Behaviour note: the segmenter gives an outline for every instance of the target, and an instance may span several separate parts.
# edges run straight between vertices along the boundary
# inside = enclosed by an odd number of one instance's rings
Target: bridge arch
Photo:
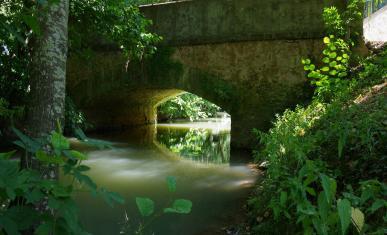
[[[123,128],[133,125],[151,124],[155,122],[155,105],[167,97],[182,91],[190,92],[206,99],[226,110],[233,118],[231,133],[233,147],[252,148],[255,142],[252,129],[268,130],[276,114],[305,100],[312,94],[300,62],[302,58],[321,58],[322,38],[324,28],[321,17],[323,7],[331,5],[344,6],[345,0],[291,0],[287,1],[277,0],[258,1],[254,0],[191,0],[159,5],[146,6],[140,10],[154,22],[153,30],[164,38],[163,44],[155,56],[139,65],[132,64],[126,72],[125,67],[126,59],[119,51],[97,51],[95,56],[87,61],[73,55],[68,61],[68,92],[87,117],[99,129],[112,129]]]

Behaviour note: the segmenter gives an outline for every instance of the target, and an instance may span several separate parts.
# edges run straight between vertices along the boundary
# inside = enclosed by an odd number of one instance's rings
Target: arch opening
[[[178,157],[200,163],[209,164],[229,164],[230,160],[231,124],[231,116],[220,107],[203,98],[188,92],[181,92],[183,93],[168,97],[159,102],[156,107],[157,112],[156,123],[156,142],[163,148],[165,148]]]

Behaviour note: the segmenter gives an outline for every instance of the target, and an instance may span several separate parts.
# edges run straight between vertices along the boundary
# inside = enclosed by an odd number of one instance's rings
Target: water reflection
[[[160,147],[149,145],[139,145],[139,138],[127,138],[135,132],[123,133],[112,136],[105,136],[101,139],[113,141],[113,148],[104,150],[86,149],[89,159],[86,163],[92,170],[88,173],[96,182],[100,186],[119,193],[126,199],[125,205],[121,205],[111,208],[100,199],[92,197],[85,193],[81,193],[75,197],[80,207],[81,219],[87,230],[96,235],[117,234],[127,229],[128,223],[137,224],[141,218],[136,208],[135,197],[148,197],[154,199],[157,210],[170,201],[170,197],[165,182],[166,176],[175,176],[177,180],[177,192],[173,194],[175,198],[187,198],[193,202],[192,214],[184,215],[167,214],[153,221],[149,229],[149,234],[166,235],[193,235],[202,234],[206,231],[224,226],[224,222],[229,222],[228,218],[235,216],[241,208],[249,191],[256,177],[245,164],[229,166],[228,162],[230,158],[230,144],[229,124],[227,128],[226,122],[216,122],[212,120],[199,123],[188,123],[164,124],[157,127],[156,144],[164,146],[164,151],[160,151]],[[169,150],[173,151],[175,157],[171,157]],[[83,148],[81,144],[77,143],[79,148]],[[136,139],[135,143],[128,139]],[[129,229],[127,234],[132,234]]]
[[[182,122],[171,124],[159,124],[157,127],[157,133],[156,140],[171,151],[179,155],[183,158],[206,164],[228,164],[230,161],[230,119],[213,119],[197,122]]]

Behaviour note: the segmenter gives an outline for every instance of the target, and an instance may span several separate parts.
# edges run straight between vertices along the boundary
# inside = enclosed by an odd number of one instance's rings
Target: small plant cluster
[[[316,88],[314,99],[308,106],[285,111],[282,115],[278,115],[273,128],[267,133],[255,131],[262,147],[255,152],[256,162],[267,161],[267,170],[255,196],[249,200],[250,213],[253,231],[258,234],[317,234],[321,235],[340,234],[386,234],[387,214],[386,154],[387,134],[385,119],[386,115],[387,65],[387,49],[375,56],[364,59],[358,58],[359,64],[354,60],[354,56],[351,52],[355,41],[351,35],[356,35],[354,30],[359,11],[358,5],[362,1],[350,0],[346,12],[340,15],[336,8],[327,8],[324,13],[329,36],[324,38],[324,46],[322,66],[318,68],[309,58],[302,61],[304,67]]]
[[[361,28],[363,0],[352,0],[348,2],[346,10],[340,14],[339,10],[335,7],[324,8],[323,17],[325,23],[326,33],[330,36],[324,37],[323,59],[318,66],[309,59],[303,59],[302,62],[308,78],[312,79],[311,83],[316,86],[315,93],[317,99],[321,99],[323,101],[327,101],[331,99],[333,94],[340,91],[347,84],[349,79],[350,61],[354,62],[355,57],[352,55],[351,50],[359,40],[361,35],[358,31],[359,26]]]
[[[63,136],[61,132],[55,131],[49,135],[41,138],[31,138],[14,128],[15,134],[20,138],[14,143],[25,150],[25,159],[23,168],[20,167],[20,162],[15,159],[11,159],[14,155],[16,151],[0,154],[0,234],[6,233],[10,235],[29,234],[45,235],[52,234],[71,234],[75,235],[88,234],[79,222],[77,206],[72,197],[77,190],[86,189],[94,195],[100,195],[111,207],[115,203],[122,203],[125,201],[117,193],[111,192],[104,188],[99,188],[85,173],[91,168],[81,163],[88,158],[82,153],[71,149],[69,141]],[[62,182],[52,178],[60,168],[64,175],[70,179],[68,182]],[[28,156],[32,156],[31,161],[27,160]]]
[[[334,35],[330,35],[330,37],[325,37],[324,40],[325,48],[323,51],[324,58],[322,60],[324,66],[318,69],[315,64],[312,63],[310,59],[303,59],[302,63],[304,66],[304,70],[308,72],[308,78],[313,79],[311,83],[316,86],[316,90],[315,90],[317,97],[321,97],[326,100],[330,98],[330,94],[337,92],[342,88],[340,87],[349,81],[344,79],[348,77],[350,67],[349,66],[350,49],[348,45],[344,40],[339,38],[337,39]]]
[[[148,198],[140,197],[136,197],[135,201],[139,212],[143,220],[138,224],[134,230],[134,234],[139,235],[145,234],[147,230],[149,225],[156,219],[164,214],[172,213],[181,214],[190,214],[192,206],[192,201],[185,199],[180,199],[170,200],[168,205],[160,210],[159,212],[155,212],[155,203],[152,199]],[[168,176],[166,180],[167,182],[167,186],[169,193],[175,193],[177,188],[176,178],[172,176]],[[129,233],[133,231],[132,226],[128,223],[129,219],[126,214],[125,218],[125,222],[121,232],[121,234]]]

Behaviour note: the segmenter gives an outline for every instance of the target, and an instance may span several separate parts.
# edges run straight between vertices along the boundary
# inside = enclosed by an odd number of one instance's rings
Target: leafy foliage
[[[0,154],[0,202],[2,206],[0,212],[0,231],[5,232],[10,235],[15,235],[24,233],[29,231],[33,231],[37,234],[87,234],[83,228],[79,221],[77,207],[72,197],[78,188],[85,188],[95,195],[100,195],[105,201],[111,205],[114,203],[123,203],[123,199],[117,194],[109,191],[103,188],[98,188],[96,184],[85,174],[90,168],[81,163],[88,158],[82,153],[75,150],[71,150],[69,141],[59,132],[53,132],[48,136],[38,139],[34,139],[29,137],[18,130],[14,129],[15,134],[20,138],[14,143],[23,148],[27,154],[33,154],[32,162],[27,162],[25,167],[21,168],[19,162],[10,158],[14,155],[15,151]],[[69,183],[64,183],[50,179],[53,173],[59,167],[63,171],[64,175],[74,179]],[[40,171],[36,170],[36,165],[40,166]],[[36,208],[46,208],[41,211]]]
[[[93,54],[93,50],[104,46],[113,47],[117,50],[122,50],[128,57],[128,61],[140,60],[153,54],[156,50],[155,44],[162,39],[158,36],[150,33],[146,29],[152,23],[142,16],[135,2],[131,1],[111,0],[79,0],[70,2],[69,37],[69,54],[78,53],[88,60]],[[55,3],[57,0],[39,1],[9,0],[2,0],[0,7],[0,98],[6,102],[9,110],[23,108],[28,100],[31,57],[34,39],[40,35],[40,30],[37,18],[37,7],[43,8]],[[83,121],[79,112],[72,112],[75,110],[68,110],[67,115],[70,127]],[[8,120],[9,116],[1,115]]]
[[[183,158],[202,163],[203,164],[224,164],[229,162],[230,158],[230,139],[231,137],[229,132],[222,132],[215,134],[209,130],[192,128],[187,131],[173,128],[158,128],[157,135],[157,141],[166,147],[171,151],[178,154]]]
[[[210,102],[193,94],[189,93],[184,94],[176,97],[172,99],[165,102],[158,106],[158,114],[167,117],[168,120],[182,118],[185,119],[196,120],[210,117],[214,117],[221,109],[217,106]]]
[[[335,7],[325,8],[323,14],[325,24],[326,32],[329,36],[323,38],[324,43],[323,58],[320,64],[323,64],[319,67],[309,59],[303,59],[304,70],[308,73],[307,77],[313,79],[312,84],[316,86],[316,98],[326,101],[330,99],[334,93],[340,91],[342,86],[345,86],[349,79],[350,59],[355,60],[351,56],[351,50],[361,35],[358,29],[362,26],[362,12],[363,0],[352,0],[348,2],[346,10],[340,14],[339,10]]]
[[[386,157],[387,133],[384,121],[386,114],[386,103],[387,53],[385,49],[380,55],[361,60],[361,64],[355,64],[356,70],[350,67],[352,42],[350,37],[345,36],[353,21],[340,19],[357,19],[355,6],[360,1],[351,1],[345,15],[330,14],[331,26],[335,35],[324,38],[325,47],[324,52],[323,67],[318,69],[310,60],[303,60],[304,67],[316,88],[315,98],[307,107],[298,107],[294,110],[286,110],[282,115],[278,115],[273,127],[268,133],[256,132],[262,148],[254,154],[257,161],[268,161],[268,166],[264,180],[258,194],[250,199],[251,216],[258,217],[254,222],[253,229],[256,233],[274,234],[384,234],[387,220],[387,186],[385,182],[387,170],[385,166]],[[259,216],[264,214],[268,215],[265,220]],[[338,65],[343,66],[340,72]],[[337,76],[345,72],[345,76]]]

